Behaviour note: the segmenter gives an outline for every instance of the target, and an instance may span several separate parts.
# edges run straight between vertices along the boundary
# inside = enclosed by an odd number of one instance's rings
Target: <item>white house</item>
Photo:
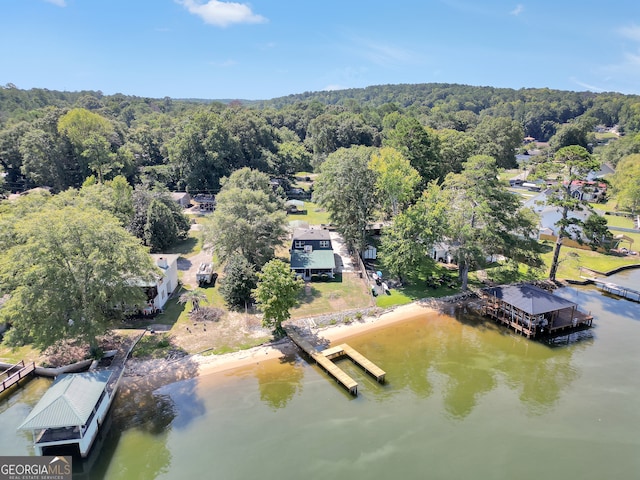
[[[180,255],[174,254],[152,254],[151,256],[158,267],[158,273],[155,283],[147,286],[147,293],[149,301],[148,306],[145,310],[149,313],[162,309],[170,296],[178,285],[178,270],[177,261]]]

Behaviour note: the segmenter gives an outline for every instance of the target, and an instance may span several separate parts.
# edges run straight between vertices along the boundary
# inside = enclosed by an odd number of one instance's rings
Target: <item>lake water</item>
[[[348,343],[387,371],[387,384],[379,385],[347,360],[339,363],[359,384],[359,396],[353,398],[319,369],[298,358],[266,362],[225,373],[178,381],[160,387],[143,378],[125,382],[111,413],[112,425],[95,460],[79,478],[114,479],[174,479],[197,478],[228,479],[324,479],[328,478],[407,479],[627,479],[640,477],[640,305],[601,294],[593,287],[563,288],[556,293],[579,304],[582,310],[594,313],[595,328],[558,339],[549,345],[532,342],[467,313],[429,314],[347,339]],[[3,455],[32,454],[30,434],[14,432],[50,383],[39,378],[0,402],[0,448]],[[612,276],[611,281],[637,288],[640,284],[640,270]],[[188,378],[192,366],[186,364],[181,374]]]

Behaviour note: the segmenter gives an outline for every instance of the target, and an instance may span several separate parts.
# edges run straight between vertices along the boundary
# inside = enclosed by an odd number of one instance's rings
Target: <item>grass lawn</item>
[[[318,281],[306,283],[300,295],[300,304],[291,311],[291,318],[301,318],[360,308],[369,308],[372,304],[371,297],[363,280],[356,274],[337,275],[333,281]]]
[[[634,223],[632,219],[627,217],[614,215],[606,215],[603,217],[607,220],[607,224],[610,226],[628,228],[634,228]]]
[[[461,292],[458,283],[458,272],[449,270],[439,264],[435,264],[428,262],[410,276],[402,287],[394,287],[390,289],[390,294],[381,294],[375,297],[376,306],[383,308],[399,305],[407,304],[413,301],[425,298],[438,298],[455,294]],[[374,262],[374,269],[383,271],[383,279],[386,273],[380,264]],[[442,279],[444,278],[448,279],[440,285],[433,279]],[[472,286],[474,278],[470,275],[469,281]]]
[[[609,271],[624,265],[636,264],[640,263],[640,258],[636,257],[620,256],[599,253],[593,251],[567,247],[565,245],[560,252],[560,261],[557,274],[558,279],[580,280],[580,276],[584,274],[580,270],[581,267],[587,268],[602,272]],[[548,276],[549,270],[553,256],[553,244],[549,242],[543,242],[550,247],[549,251],[542,255],[546,267],[545,271]]]
[[[37,361],[41,355],[41,351],[30,345],[19,347],[10,347],[1,342],[0,347],[0,362],[15,364],[21,360],[30,361]]]
[[[305,214],[291,214],[287,215],[287,222],[296,221],[302,221],[306,222],[310,225],[317,225],[330,223],[328,212],[316,204],[312,202],[305,201],[304,206]]]
[[[398,305],[402,305],[410,303],[416,300],[427,298],[439,298],[455,294],[461,291],[459,288],[451,288],[447,286],[442,286],[435,288],[426,286],[425,281],[418,281],[398,288],[392,288],[389,295],[380,295],[376,297],[376,304],[378,307],[385,308]],[[470,275],[470,286],[472,284]]]
[[[187,258],[191,256],[195,255],[201,251],[202,247],[202,235],[200,231],[191,230],[187,238],[172,247],[168,249],[162,253],[174,254],[178,254]]]
[[[590,207],[596,210],[604,211],[613,212],[617,211],[617,201],[614,199],[610,199],[605,203],[589,203]]]

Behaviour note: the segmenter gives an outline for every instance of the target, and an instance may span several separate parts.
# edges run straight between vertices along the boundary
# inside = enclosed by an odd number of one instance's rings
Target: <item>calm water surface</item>
[[[640,479],[640,305],[603,295],[593,287],[560,289],[557,293],[595,314],[595,329],[563,337],[548,345],[529,341],[464,312],[422,315],[406,322],[347,339],[348,343],[387,371],[388,384],[379,385],[346,360],[339,364],[359,382],[359,397],[353,398],[318,369],[297,358],[261,363],[235,371],[179,381],[161,387],[146,379],[127,380],[113,408],[111,427],[99,452],[78,478],[115,479],[174,479],[197,478],[228,479],[423,478],[444,479]],[[46,380],[37,380],[0,403],[0,447],[2,454],[31,454],[30,435],[14,431],[49,385]],[[612,281],[632,287],[640,287],[640,270],[617,275]],[[180,373],[188,377],[194,367],[187,364]]]

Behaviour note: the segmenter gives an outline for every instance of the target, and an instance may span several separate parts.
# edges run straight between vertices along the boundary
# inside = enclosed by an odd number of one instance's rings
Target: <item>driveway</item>
[[[354,272],[354,265],[350,255],[349,254],[345,243],[342,237],[336,231],[330,231],[330,236],[336,260],[337,272],[339,273],[346,272],[344,273]]]

